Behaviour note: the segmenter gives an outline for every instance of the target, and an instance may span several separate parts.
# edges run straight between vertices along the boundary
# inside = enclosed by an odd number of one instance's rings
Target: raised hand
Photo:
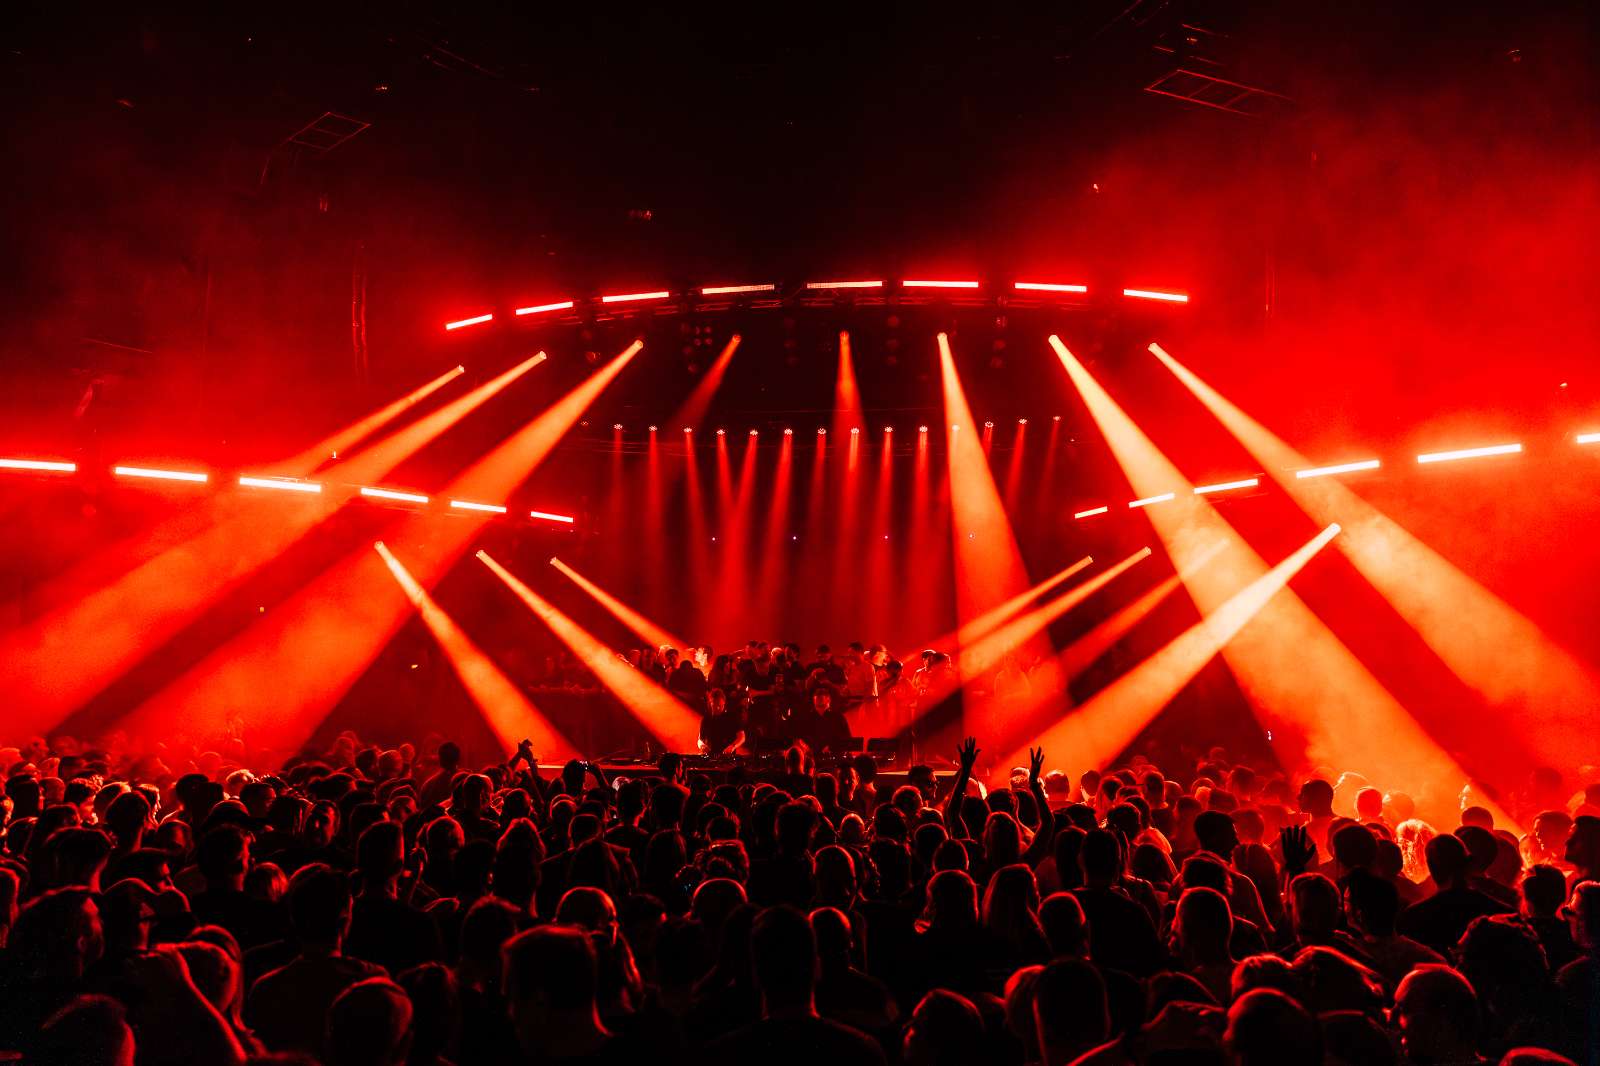
[[[1315,859],[1317,850],[1306,828],[1302,826],[1289,826],[1282,829],[1279,836],[1280,847],[1283,855],[1285,870],[1292,875],[1297,875],[1306,871]]]
[[[1040,748],[1029,748],[1029,779],[1030,785],[1041,778],[1045,756],[1044,749]]]
[[[967,737],[958,750],[958,761],[961,767],[969,772],[974,768],[979,752],[975,738]]]

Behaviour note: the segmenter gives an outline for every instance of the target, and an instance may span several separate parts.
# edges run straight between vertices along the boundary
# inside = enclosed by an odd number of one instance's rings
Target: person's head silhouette
[[[1224,1045],[1234,1066],[1271,1066],[1288,1061],[1313,1065],[1322,1062],[1321,1034],[1316,1020],[1305,1008],[1282,992],[1268,988],[1258,988],[1237,999],[1229,1009]]]
[[[1062,1066],[1107,1040],[1110,1034],[1110,1020],[1105,983],[1098,970],[1088,962],[1080,959],[1057,959],[1046,966],[1040,974],[1034,990],[1034,1018],[1042,1062],[1047,1066]]]
[[[761,997],[763,1014],[767,1017],[814,1013],[813,996],[817,963],[817,942],[811,926],[805,915],[792,907],[779,906],[763,910],[755,919],[750,933],[751,955],[756,988]]]

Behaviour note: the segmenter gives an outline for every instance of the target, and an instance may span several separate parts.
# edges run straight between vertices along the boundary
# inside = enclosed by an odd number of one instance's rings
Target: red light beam
[[[695,751],[699,735],[699,717],[665,690],[629,665],[615,652],[534,591],[484,551],[479,550],[476,557],[507,586],[529,609],[535,613],[612,694],[616,696],[646,729],[671,751]]]
[[[406,569],[381,540],[373,546],[440,647],[452,669],[494,733],[504,751],[514,751],[523,738],[532,741],[537,756],[561,761],[582,754],[525,696]]]

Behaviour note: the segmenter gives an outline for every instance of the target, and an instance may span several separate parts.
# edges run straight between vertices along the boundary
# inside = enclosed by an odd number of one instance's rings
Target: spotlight
[[[656,433],[658,428],[656,425],[650,425],[647,430],[651,433]]]
[[[725,435],[725,430],[719,427],[716,431],[716,435],[720,437]]]
[[[883,431],[887,434],[892,434],[894,430],[892,426],[885,426]]]
[[[755,428],[749,429],[749,436],[753,437],[757,437],[759,435],[759,431]]]
[[[1579,444],[1587,444],[1600,443],[1600,433],[1594,432],[1586,433],[1577,434],[1574,441]]]
[[[785,428],[782,433],[786,436],[792,436],[793,432],[792,428]]]
[[[991,421],[986,421],[983,428],[990,429],[994,428],[994,423]]]
[[[619,431],[623,429],[623,425],[620,423],[614,423],[613,429]]]
[[[853,427],[850,431],[852,435],[859,435],[860,431],[859,427]]]
[[[1060,415],[1053,416],[1053,421],[1059,423],[1062,419]]]
[[[817,434],[820,436],[825,436],[827,432],[826,428],[822,427],[818,427]]]
[[[685,426],[682,431],[686,434],[690,434],[693,432],[692,427]]]
[[[1018,425],[1026,425],[1028,421],[1026,418],[1018,418]]]
[[[928,433],[928,426],[924,425],[919,425],[919,433],[924,434]]]

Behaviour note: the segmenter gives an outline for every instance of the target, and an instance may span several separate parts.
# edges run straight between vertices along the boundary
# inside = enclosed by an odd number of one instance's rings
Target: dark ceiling
[[[1589,20],[1583,5],[1276,3],[1265,0],[1084,0],[1057,4],[557,5],[224,5],[199,15],[156,9],[25,3],[14,8],[3,58],[10,242],[1,354],[23,422],[66,417],[89,381],[147,406],[153,395],[238,415],[226,394],[253,390],[261,406],[343,410],[426,374],[444,360],[438,323],[481,307],[619,288],[742,280],[792,280],[821,273],[1068,271],[1098,279],[1140,278],[1206,292],[1206,313],[1245,324],[1260,316],[1265,292],[1326,234],[1305,229],[1305,202],[1322,194],[1320,161],[1396,98],[1448,99],[1487,120],[1488,138],[1513,125],[1558,140],[1576,127],[1594,82],[1579,49]],[[1178,69],[1283,94],[1224,110],[1145,91]],[[295,143],[295,134],[327,112],[357,120],[356,133],[327,151]],[[366,307],[366,352],[351,336],[354,292]]]

